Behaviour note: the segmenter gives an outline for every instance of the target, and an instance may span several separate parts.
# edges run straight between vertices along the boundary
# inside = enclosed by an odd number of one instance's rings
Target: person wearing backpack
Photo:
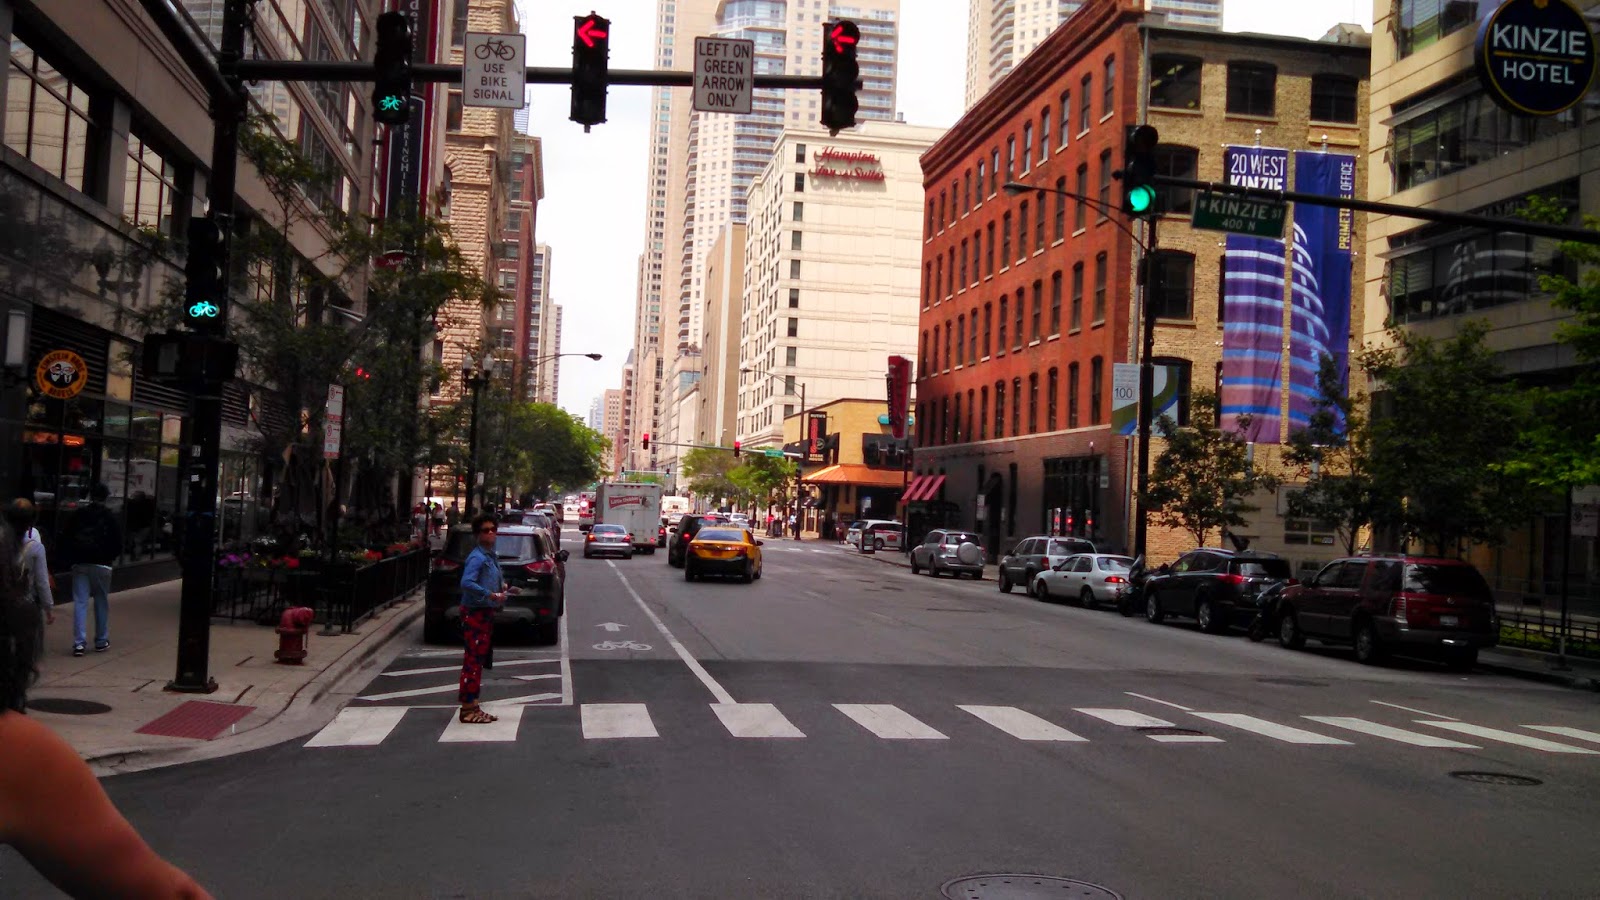
[[[18,497],[5,507],[4,517],[15,535],[19,548],[16,562],[22,577],[22,589],[24,603],[38,606],[40,611],[39,638],[42,645],[44,625],[54,623],[54,600],[46,551],[36,528],[37,511],[32,502]]]
[[[86,648],[86,622],[91,592],[94,600],[96,630],[94,648],[97,653],[109,649],[108,614],[108,598],[113,566],[123,549],[122,528],[117,516],[106,504],[110,491],[104,483],[95,482],[90,491],[91,503],[77,510],[60,540],[60,545],[71,563],[72,591],[74,606],[74,656],[83,656]]]

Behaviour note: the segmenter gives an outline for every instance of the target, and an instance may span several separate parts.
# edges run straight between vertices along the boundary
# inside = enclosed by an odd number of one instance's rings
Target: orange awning
[[[841,463],[824,468],[803,479],[806,483],[846,485],[899,489],[904,483],[904,475],[901,471],[877,469],[861,464],[849,464]]]
[[[931,500],[938,491],[945,480],[945,475],[925,475],[917,478],[902,499],[907,503]]]

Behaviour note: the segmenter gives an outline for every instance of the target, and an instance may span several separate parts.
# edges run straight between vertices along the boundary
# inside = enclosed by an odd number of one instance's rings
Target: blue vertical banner
[[[1291,339],[1290,431],[1306,428],[1318,397],[1317,376],[1322,356],[1331,356],[1338,368],[1342,385],[1347,387],[1352,283],[1353,211],[1300,202],[1295,204],[1293,219],[1293,259]],[[1298,192],[1345,198],[1354,197],[1356,158],[1348,155],[1299,151],[1295,153],[1295,188]]]
[[[1283,385],[1286,248],[1282,240],[1228,234],[1225,246],[1223,365],[1221,395],[1222,427],[1239,431],[1242,416],[1249,416],[1249,426],[1242,429],[1247,440],[1260,443],[1280,443]],[[1230,146],[1225,148],[1225,171],[1228,184],[1277,190],[1287,190],[1288,150],[1273,148]]]

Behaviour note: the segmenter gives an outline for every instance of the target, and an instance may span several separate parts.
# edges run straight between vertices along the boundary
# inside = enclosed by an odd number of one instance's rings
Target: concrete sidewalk
[[[315,702],[414,621],[422,611],[421,588],[362,623],[353,635],[321,636],[313,626],[305,665],[275,664],[276,629],[249,623],[212,622],[209,673],[219,686],[212,694],[182,694],[163,690],[175,674],[180,582],[171,581],[110,595],[110,649],[73,658],[71,601],[55,607],[55,622],[48,627],[39,680],[29,692],[29,712],[66,739],[99,774],[178,762],[195,755],[215,756],[254,748],[255,741],[244,737],[279,718],[293,703],[298,709]],[[211,740],[138,733],[139,729],[191,701],[202,701],[209,706],[187,709],[237,721]],[[54,701],[86,701],[99,707],[67,703],[81,711],[74,714],[48,711]],[[92,603],[86,630],[93,637]]]

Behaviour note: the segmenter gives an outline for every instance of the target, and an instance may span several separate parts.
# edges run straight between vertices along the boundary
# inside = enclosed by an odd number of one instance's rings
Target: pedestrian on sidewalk
[[[40,613],[37,638],[42,646],[44,639],[44,625],[54,623],[54,597],[46,551],[35,526],[37,515],[33,502],[23,498],[17,498],[6,507],[4,516],[19,544],[17,563],[22,579],[23,602],[39,607]]]
[[[459,721],[468,724],[489,724],[498,719],[481,708],[478,701],[481,687],[482,670],[490,655],[495,610],[503,604],[510,592],[496,558],[497,523],[493,514],[476,516],[472,524],[478,544],[466,559],[461,578],[461,599],[460,620],[465,642],[465,652],[459,691],[460,708]]]
[[[453,530],[460,520],[460,511],[458,502],[452,502],[452,503],[445,515],[445,520],[447,529]]]
[[[93,595],[96,626],[94,648],[97,653],[109,649],[108,599],[113,565],[124,548],[121,522],[106,504],[110,491],[103,482],[95,482],[90,491],[91,503],[77,510],[61,537],[59,546],[71,565],[72,591],[74,606],[74,633],[73,656],[83,656],[86,648],[86,623],[90,596]]]
[[[73,897],[210,898],[209,894],[186,874],[155,854],[120,813],[75,750],[47,727],[23,713],[26,691],[37,674],[39,606],[23,601],[24,581],[13,550],[24,532],[5,538],[6,552],[0,554],[0,845],[10,846],[59,889]]]

